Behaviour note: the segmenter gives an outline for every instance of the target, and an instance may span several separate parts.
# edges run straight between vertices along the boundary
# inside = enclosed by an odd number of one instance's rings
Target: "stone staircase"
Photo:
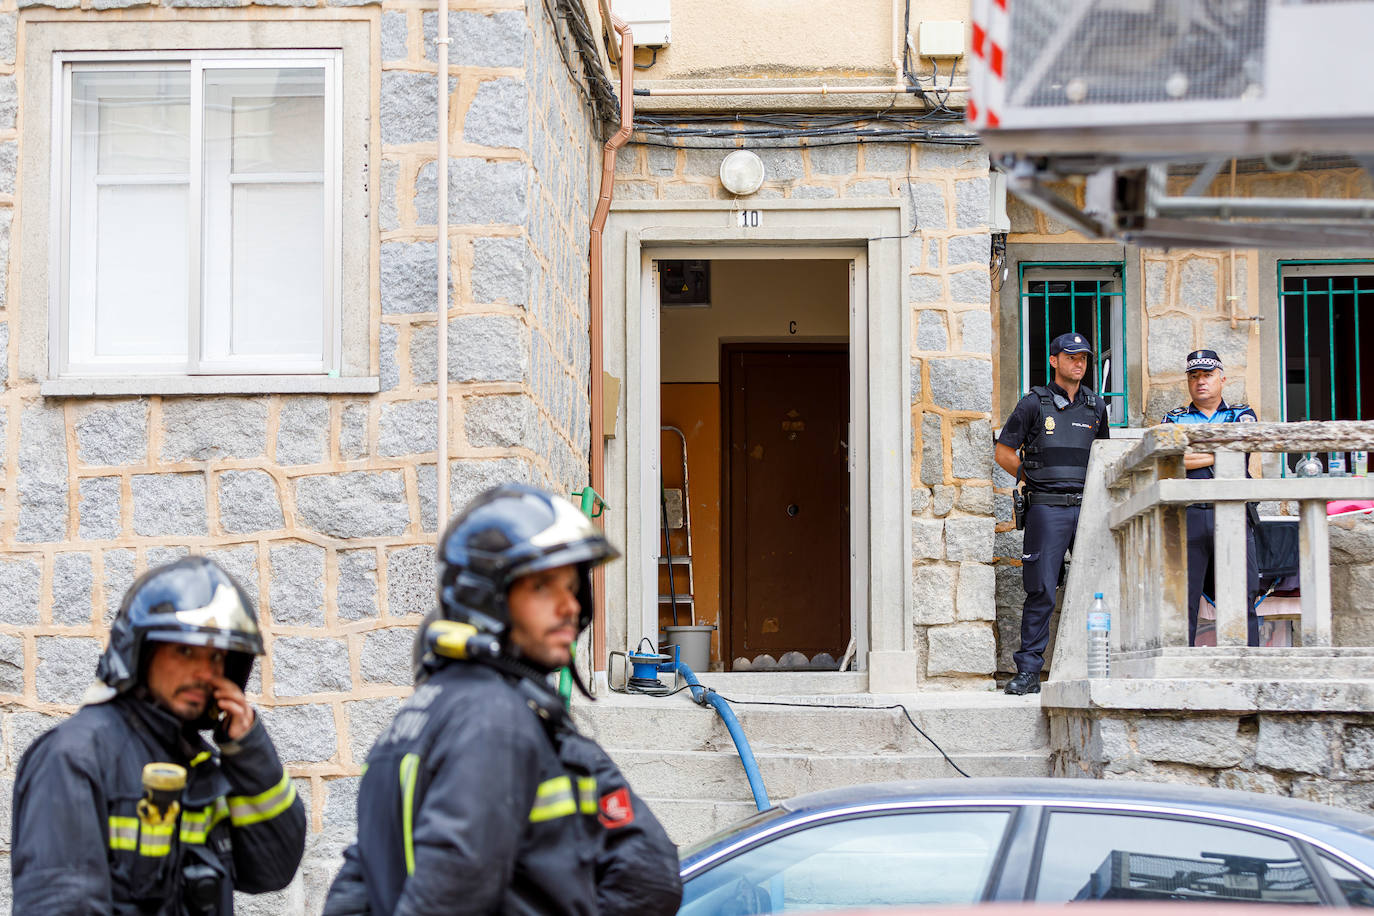
[[[707,673],[699,679],[731,702],[756,757],[771,803],[811,791],[866,782],[959,776],[934,747],[913,728],[899,709],[880,709],[900,702],[924,731],[970,776],[1049,776],[1048,730],[1036,696],[1012,697],[990,692],[933,692],[914,695],[868,695],[864,674],[768,673]],[[574,714],[580,728],[605,747],[678,844],[691,843],[754,812],[752,794],[729,733],[713,709],[692,703],[689,691],[660,698],[601,691],[597,703],[574,703]],[[756,705],[747,702],[808,704],[810,708],[788,705]],[[826,703],[863,708],[825,708]]]

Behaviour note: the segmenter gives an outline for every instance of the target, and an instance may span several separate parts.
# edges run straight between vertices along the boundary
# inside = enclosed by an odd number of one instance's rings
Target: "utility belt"
[[[1037,505],[1075,507],[1081,506],[1083,499],[1083,493],[1059,493],[1027,491],[1025,495],[1026,506]]]
[[[1025,530],[1027,510],[1032,504],[1072,507],[1082,506],[1082,493],[1061,493],[1035,492],[1018,488],[1013,491],[1013,517],[1016,530]]]

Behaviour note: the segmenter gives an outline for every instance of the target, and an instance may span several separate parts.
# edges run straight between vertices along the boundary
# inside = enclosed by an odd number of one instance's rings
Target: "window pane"
[[[323,355],[324,268],[321,229],[323,218],[323,190],[320,184],[249,184],[235,187],[233,198],[233,258],[231,355]]]
[[[264,68],[236,70],[208,70],[205,77],[207,149],[213,150],[216,144],[228,143],[229,166],[234,174],[289,173],[318,173],[324,169],[325,141],[325,81],[323,68]]]
[[[324,181],[326,142],[325,68],[274,68],[212,68],[205,70],[205,188],[202,347],[205,360],[235,362],[252,372],[271,368],[253,361],[268,358],[323,367],[326,350],[326,311],[331,290],[325,275],[329,220]]]
[[[1220,900],[1277,903],[1320,903],[1314,884],[1291,845],[1284,840],[1250,831],[1204,822],[1140,815],[1058,812],[1050,814],[1035,897],[1038,902],[1107,899],[1174,900]]]
[[[186,174],[189,168],[189,73],[184,70],[100,71],[78,70],[73,73],[73,148],[93,142],[98,150],[95,159],[96,173],[101,176]]]
[[[65,286],[67,322],[66,365],[80,370],[113,363],[141,364],[149,371],[182,371],[187,360],[188,280],[186,253],[189,197],[189,73],[184,69],[98,69],[78,66],[72,70],[69,212],[65,216],[68,269]]]
[[[1322,856],[1321,860],[1327,872],[1340,888],[1346,902],[1351,906],[1374,907],[1374,882],[1357,874],[1347,867],[1326,856]]]
[[[184,361],[187,349],[188,293],[185,229],[188,191],[184,185],[103,186],[99,191],[96,242],[98,255],[95,273],[94,357],[171,357]],[[79,320],[74,310],[72,322]]]
[[[1010,813],[1003,811],[960,811],[896,814],[837,821],[802,829],[749,850],[691,879],[686,886],[680,916],[701,916],[724,912],[735,914],[808,911],[903,905],[974,903],[981,898]]]

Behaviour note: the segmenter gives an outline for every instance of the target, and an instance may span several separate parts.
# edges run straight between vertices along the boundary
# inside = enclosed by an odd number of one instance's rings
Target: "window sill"
[[[314,375],[208,375],[204,376],[146,376],[65,378],[42,380],[39,393],[45,397],[88,397],[158,395],[279,394],[372,394],[380,391],[380,379],[375,376],[349,377],[333,377]]]

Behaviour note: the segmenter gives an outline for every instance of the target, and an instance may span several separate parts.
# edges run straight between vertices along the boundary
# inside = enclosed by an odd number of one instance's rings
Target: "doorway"
[[[728,645],[724,654],[733,667],[752,667],[765,653],[785,667],[822,667],[833,670],[849,642],[850,536],[848,448],[849,362],[846,344],[727,344],[722,347],[723,474],[726,513],[722,559]]]
[[[685,624],[713,626],[709,666],[715,670],[835,670],[855,631],[852,570],[858,537],[854,520],[856,435],[850,435],[854,403],[851,331],[854,318],[854,259],[830,257],[700,257],[720,252],[699,250],[689,260],[653,259],[649,266],[661,320],[657,330],[659,461],[652,471],[656,512],[658,629]]]

